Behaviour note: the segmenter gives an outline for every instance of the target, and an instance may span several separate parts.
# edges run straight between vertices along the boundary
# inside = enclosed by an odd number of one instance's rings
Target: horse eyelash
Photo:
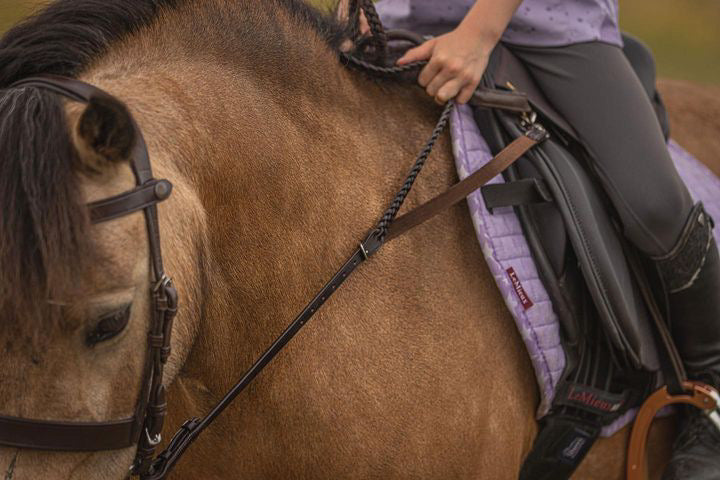
[[[91,347],[97,344],[110,339],[119,334],[127,325],[130,315],[131,304],[129,304],[121,308],[101,316],[93,330],[87,334],[86,339],[87,346]]]

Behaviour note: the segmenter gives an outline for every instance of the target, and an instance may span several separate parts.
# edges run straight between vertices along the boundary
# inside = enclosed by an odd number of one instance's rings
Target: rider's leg
[[[521,58],[548,98],[578,132],[586,147],[597,161],[595,168],[619,214],[626,236],[644,252],[650,255],[663,255],[671,250],[680,234],[693,205],[692,199],[674,167],[655,113],[639,80],[619,47],[597,42],[591,42],[564,47],[546,48],[511,46],[512,50]]]
[[[709,218],[700,205],[694,207],[690,195],[674,167],[653,109],[643,88],[620,48],[597,42],[554,48],[510,47],[524,62],[549,99],[575,128],[596,161],[594,166],[620,217],[626,236],[640,249],[654,260],[664,284],[673,335],[690,375],[720,387],[720,261]],[[702,480],[720,476],[720,432],[703,417],[694,414],[686,423],[665,478]]]

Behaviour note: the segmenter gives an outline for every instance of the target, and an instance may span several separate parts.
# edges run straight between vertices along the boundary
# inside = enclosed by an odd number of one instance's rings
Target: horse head
[[[151,179],[146,146],[132,116],[123,103],[97,89],[82,101],[64,102],[56,92],[32,81],[6,89],[0,97],[0,138],[4,184],[0,188],[6,210],[0,223],[2,270],[0,285],[0,312],[4,320],[0,328],[4,346],[4,367],[0,372],[0,422],[9,437],[0,439],[2,464],[7,466],[6,478],[126,478],[140,441],[140,451],[159,443],[164,413],[163,366],[169,355],[169,329],[164,320],[175,315],[175,298],[168,300],[165,289],[170,288],[162,267],[155,204],[169,196],[170,183]]]

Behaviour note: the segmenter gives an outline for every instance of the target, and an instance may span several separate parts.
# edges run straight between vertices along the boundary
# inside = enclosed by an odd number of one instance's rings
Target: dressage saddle
[[[639,406],[661,381],[666,364],[652,317],[651,281],[639,272],[639,257],[621,233],[615,213],[593,170],[591,157],[583,147],[574,129],[549,102],[519,59],[506,47],[499,45],[493,53],[483,82],[485,87],[520,91],[526,94],[540,121],[551,133],[548,140],[518,161],[504,173],[505,183],[484,186],[481,191],[486,205],[490,210],[505,207],[514,207],[533,255],[562,327],[562,341],[567,363],[550,413],[541,420],[541,431],[521,473],[521,479],[568,479],[589,450],[602,429],[634,407]],[[664,135],[669,136],[667,116],[661,99],[655,88],[655,74],[652,54],[637,39],[624,35],[625,53],[634,68],[655,108]],[[493,153],[521,132],[515,115],[496,109],[475,109],[476,122]]]

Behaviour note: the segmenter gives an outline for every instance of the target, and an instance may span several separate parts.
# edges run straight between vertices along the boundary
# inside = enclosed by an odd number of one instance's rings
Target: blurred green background
[[[720,84],[720,0],[620,0],[621,25],[623,29],[641,38],[651,46],[657,59],[660,75],[706,83]],[[0,0],[0,33],[48,0]],[[334,0],[309,0],[318,5],[325,7],[332,5]]]

